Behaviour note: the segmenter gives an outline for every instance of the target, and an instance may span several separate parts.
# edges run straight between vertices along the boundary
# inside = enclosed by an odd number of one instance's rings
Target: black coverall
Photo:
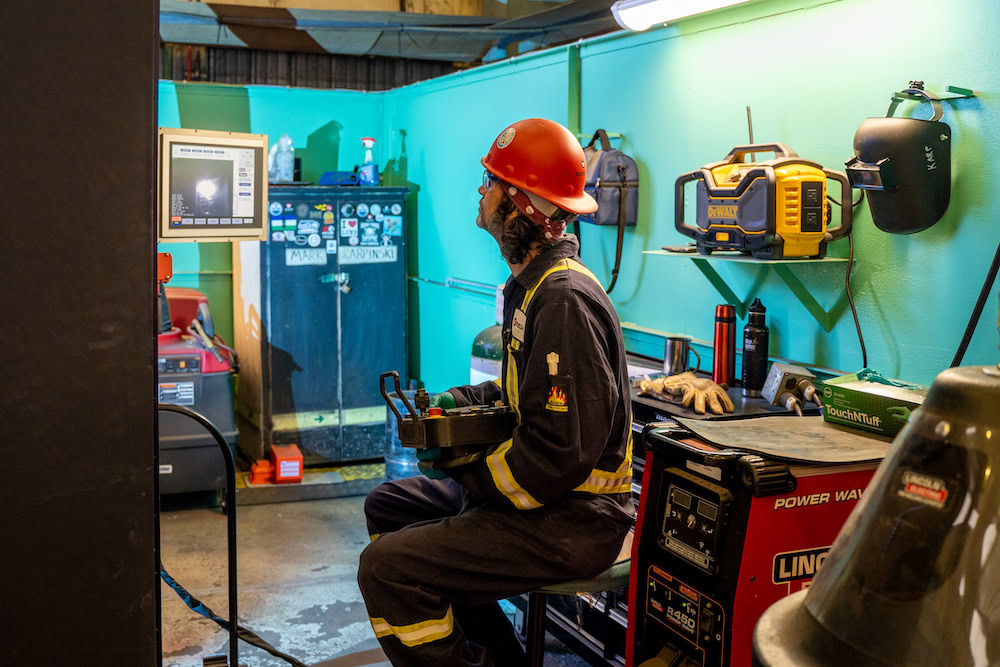
[[[485,459],[448,471],[451,479],[431,480],[422,476],[384,483],[370,493],[364,506],[372,542],[360,556],[359,582],[376,636],[393,665],[446,667],[453,665],[513,667],[524,657],[496,601],[526,592],[557,581],[595,576],[612,564],[634,519],[631,495],[631,411],[624,345],[616,313],[599,282],[579,261],[576,237],[569,236],[532,260],[518,276],[509,278],[504,289],[504,341],[506,346],[501,387],[492,382],[450,389],[458,405],[487,404],[502,398],[517,412],[519,422],[511,439],[489,448]]]

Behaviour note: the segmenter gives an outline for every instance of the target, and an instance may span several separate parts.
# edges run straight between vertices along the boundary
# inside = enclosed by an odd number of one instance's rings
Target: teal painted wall
[[[323,171],[339,169],[349,170],[364,158],[360,140],[362,136],[381,136],[384,95],[353,91],[298,89],[267,86],[233,86],[177,83],[160,80],[158,95],[158,126],[260,133],[267,134],[271,144],[284,132],[292,137],[297,157],[302,157],[303,179],[316,182]],[[170,243],[159,245],[159,251],[172,253],[175,272],[169,286],[190,287],[202,290],[209,298],[218,333],[229,342],[233,340],[231,251],[229,243]],[[376,144],[375,161],[380,159],[381,146]]]
[[[756,141],[784,141],[805,158],[839,169],[851,154],[854,131],[865,117],[884,115],[891,93],[918,77],[933,91],[954,84],[982,91],[977,99],[945,104],[945,121],[953,127],[953,190],[950,211],[934,228],[913,236],[890,236],[874,228],[865,205],[855,222],[856,264],[852,285],[868,348],[870,365],[889,375],[926,383],[947,366],[959,341],[1000,237],[993,213],[1000,208],[1000,192],[991,182],[992,156],[1000,154],[1000,117],[994,104],[1000,83],[1000,3],[960,0],[945,5],[929,0],[762,1],[643,33],[600,38],[581,44],[582,128],[587,132],[599,127],[625,134],[624,149],[639,161],[641,177],[640,228],[627,232],[622,272],[612,298],[622,321],[711,340],[714,305],[723,301],[689,260],[643,255],[641,251],[686,241],[673,228],[673,183],[678,175],[724,157],[733,146],[747,142],[746,105],[752,106]],[[386,94],[384,136],[391,157],[398,154],[401,129],[406,132],[407,180],[420,184],[415,234],[418,245],[410,274],[441,283],[448,276],[490,283],[502,282],[508,273],[490,237],[474,226],[481,170],[478,161],[496,135],[512,120],[538,115],[566,123],[567,59],[563,48],[398,89]],[[861,354],[843,289],[844,264],[798,266],[795,273],[825,308],[841,312],[835,328],[827,334],[774,275],[759,275],[762,268],[724,265],[717,269],[743,298],[754,288],[767,306],[772,335],[771,354],[851,371],[861,367]],[[493,301],[424,282],[414,282],[412,306],[419,308],[411,342],[414,373],[432,389],[467,381],[469,352],[474,334],[493,322]],[[994,290],[965,360],[967,364],[989,364],[997,359],[997,304]],[[610,275],[615,229],[584,228],[584,261],[604,280]],[[629,335],[630,348],[660,354],[659,338],[644,334]],[[929,107],[901,106],[901,114],[927,117]],[[833,244],[830,255],[847,255],[846,240]]]
[[[411,210],[409,274],[419,279],[410,282],[410,374],[435,390],[469,382],[472,339],[484,328],[495,323],[495,299],[437,285],[452,277],[494,285],[502,284],[510,273],[493,239],[475,225],[482,171],[479,161],[492,140],[507,125],[521,118],[539,116],[566,123],[568,83],[565,50],[554,50],[435,79],[387,93],[384,136],[390,154],[397,162],[404,131],[407,151],[405,180],[419,185],[414,214]]]

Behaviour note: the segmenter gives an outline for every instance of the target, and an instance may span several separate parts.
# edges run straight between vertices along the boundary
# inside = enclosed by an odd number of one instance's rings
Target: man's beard
[[[477,217],[477,226],[491,234],[499,244],[502,240],[504,225],[504,217],[498,206],[486,219],[481,212]]]

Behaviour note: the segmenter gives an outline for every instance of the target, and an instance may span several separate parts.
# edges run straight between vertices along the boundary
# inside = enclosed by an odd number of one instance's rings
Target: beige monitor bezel
[[[268,135],[221,131],[174,128],[158,128],[158,144],[159,154],[157,238],[159,242],[213,242],[265,240],[269,225],[267,208],[268,204],[267,156],[268,150]],[[261,227],[242,233],[236,229],[215,229],[199,226],[196,234],[192,234],[193,229],[189,226],[182,228],[170,228],[169,198],[162,195],[170,190],[170,145],[176,143],[231,146],[259,149],[260,163],[255,162],[256,177],[260,186],[255,208],[259,208]]]

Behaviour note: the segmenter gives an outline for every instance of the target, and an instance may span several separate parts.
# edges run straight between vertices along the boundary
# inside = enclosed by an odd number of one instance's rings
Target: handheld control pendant
[[[421,449],[442,448],[441,458],[433,461],[420,461],[419,468],[445,469],[467,464],[480,459],[484,456],[487,448],[510,439],[517,424],[516,414],[507,405],[501,404],[490,406],[471,406],[451,409],[429,408],[429,396],[425,390],[419,389],[414,399],[416,411],[402,391],[397,371],[390,371],[380,375],[380,392],[397,420],[399,439],[403,446]],[[385,380],[390,377],[394,379],[394,395],[401,400],[409,413],[405,418],[395,406],[385,388]]]

